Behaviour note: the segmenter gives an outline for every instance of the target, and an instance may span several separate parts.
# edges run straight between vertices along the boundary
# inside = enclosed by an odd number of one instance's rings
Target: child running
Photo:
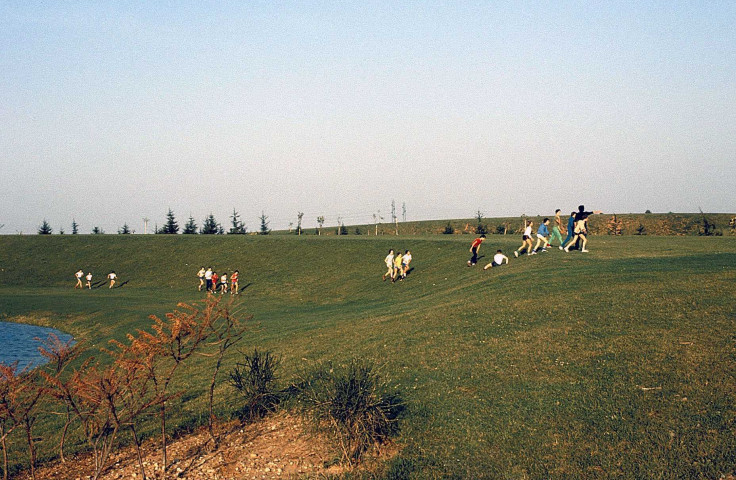
[[[218,286],[219,276],[215,271],[214,273],[213,271],[211,280],[210,293],[216,293]]]
[[[400,251],[394,257],[393,265],[392,282],[395,283],[397,279],[402,280],[401,275],[401,270],[403,257]]]
[[[205,275],[206,271],[204,267],[202,266],[199,271],[197,275],[199,279],[199,283],[198,290],[200,292],[205,285]]]
[[[75,289],[80,288],[78,289],[83,289],[83,285],[82,280],[84,273],[82,269],[79,269],[75,274],[76,280]]]
[[[549,244],[547,237],[549,234],[548,226],[549,222],[549,218],[544,218],[544,219],[537,232],[537,242],[531,254],[536,254],[539,247],[542,242],[544,242],[541,252],[546,252],[546,249]]]
[[[392,278],[393,278],[393,272],[394,250],[390,249],[387,256],[386,256],[384,261],[386,265],[388,270],[387,271],[382,277],[384,281],[385,281],[387,277]]]
[[[406,278],[409,269],[409,265],[412,259],[412,256],[410,251],[408,250],[407,249],[402,257],[402,268],[401,275],[402,273],[402,278]]]
[[[210,292],[212,288],[212,276],[213,274],[212,267],[208,267],[205,273],[205,288],[207,292]]]
[[[232,273],[231,278],[231,285],[230,294],[232,295],[236,295],[238,294],[239,286],[238,280],[239,272],[240,271],[236,270]]]
[[[482,234],[472,242],[470,249],[472,256],[470,260],[469,259],[467,263],[469,267],[476,265],[478,258],[478,253],[481,246],[486,237]]]
[[[568,243],[574,235],[575,221],[575,212],[571,212],[567,225],[567,236],[560,246],[560,250],[563,250]]]
[[[492,262],[488,263],[484,268],[484,270],[494,267],[501,266],[505,261],[505,265],[509,263],[509,259],[503,253],[499,248],[494,256]]]
[[[569,247],[573,244],[580,238],[581,240],[581,252],[586,253],[590,252],[586,249],[587,243],[587,219],[590,215],[603,213],[599,210],[590,212],[585,211],[584,205],[580,205],[578,208],[579,211],[575,214],[575,229],[574,231],[575,235],[568,245],[567,245],[564,250],[569,253]]]
[[[111,273],[106,277],[108,278],[110,282],[109,289],[112,289],[114,286],[116,282],[117,276],[115,272],[116,271],[111,271]]]
[[[561,209],[556,209],[554,218],[555,224],[552,230],[549,241],[550,245],[549,246],[553,246],[552,243],[556,238],[560,246],[563,242],[562,238],[561,231],[563,227],[560,215]]]
[[[227,293],[228,284],[227,279],[227,274],[225,271],[220,278],[220,294],[223,295],[223,294]]]
[[[526,249],[527,255],[531,255],[532,245],[533,240],[531,236],[532,232],[533,221],[530,220],[526,222],[526,226],[522,238],[522,244],[518,249],[514,251],[514,255],[518,258],[520,252]]]
[[[88,289],[91,289],[91,281],[93,277],[90,271],[88,273],[86,276],[86,281],[87,279],[86,285]]]

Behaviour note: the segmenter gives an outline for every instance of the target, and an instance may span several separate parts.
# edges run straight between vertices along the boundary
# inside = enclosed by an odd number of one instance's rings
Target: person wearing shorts
[[[91,281],[93,277],[90,271],[88,273],[86,276],[86,285],[88,289],[91,289]]]
[[[530,220],[526,222],[526,226],[524,232],[522,236],[522,244],[518,249],[514,251],[514,254],[517,259],[519,255],[525,248],[527,255],[531,255],[532,247],[532,231],[533,221]]]
[[[83,270],[79,269],[75,274],[76,280],[75,289],[78,288],[83,289],[83,285],[82,280],[84,274]]]
[[[470,249],[471,254],[472,252],[472,257],[467,263],[469,267],[476,265],[478,258],[478,253],[482,243],[486,239],[485,235],[481,235],[481,236],[475,239],[472,243]]]
[[[197,275],[199,279],[200,284],[199,282],[198,291],[200,291],[205,285],[205,275],[206,271],[204,267],[202,266],[199,271]]]
[[[114,271],[110,271],[112,272],[106,277],[108,278],[110,282],[109,289],[112,289],[114,286],[116,282],[117,276],[115,272]]]
[[[238,280],[239,272],[240,271],[236,270],[232,273],[231,278],[231,285],[230,294],[232,295],[236,295],[238,294],[239,286]]]
[[[219,276],[217,272],[213,272],[212,275],[210,289],[211,287],[210,293],[216,293],[218,286]]]
[[[573,244],[580,238],[581,240],[581,252],[586,253],[590,252],[586,249],[587,243],[587,219],[590,215],[603,213],[599,211],[586,212],[584,205],[579,205],[578,211],[575,215],[575,222],[574,233],[575,235],[570,242],[565,248],[565,252],[569,252],[569,247]]]
[[[394,256],[393,265],[392,281],[394,284],[397,279],[402,280],[401,275],[402,262],[403,258],[402,254],[399,252]]]
[[[409,265],[412,259],[412,256],[410,251],[408,250],[407,249],[402,257],[402,270],[401,272],[402,278],[406,278],[408,270],[409,270]]]
[[[549,234],[548,226],[549,224],[549,219],[545,217],[537,232],[537,242],[531,254],[536,254],[540,244],[545,243],[542,247],[542,252],[546,252],[546,249],[549,244],[547,237]]]
[[[389,278],[393,278],[393,270],[394,250],[390,249],[387,256],[385,257],[384,261],[387,267],[387,271],[382,277],[384,281],[385,281],[387,277]]]
[[[227,281],[227,273],[223,273],[221,277],[220,278],[220,294],[222,295],[226,293],[227,293],[228,284]]]
[[[509,263],[509,259],[503,253],[499,248],[494,256],[492,261],[483,268],[486,270],[493,267],[497,267]]]

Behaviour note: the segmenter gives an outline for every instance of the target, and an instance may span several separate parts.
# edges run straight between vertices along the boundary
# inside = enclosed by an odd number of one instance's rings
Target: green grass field
[[[356,356],[375,360],[405,398],[408,407],[398,442],[402,450],[383,472],[390,478],[717,478],[736,469],[736,237],[590,237],[590,254],[552,252],[516,259],[510,254],[518,245],[517,236],[491,236],[481,248],[481,265],[468,269],[470,236],[374,237],[254,236],[0,236],[0,310],[4,319],[53,326],[99,346],[149,324],[148,315],[170,312],[179,301],[198,301],[196,271],[203,265],[229,272],[239,268],[245,289],[235,308],[254,317],[253,329],[240,349],[268,348],[283,358],[282,380],[287,383],[299,368],[319,360],[343,361]],[[201,365],[193,365],[175,422],[186,424],[202,419],[207,373]],[[412,249],[414,270],[405,282],[381,282],[384,257],[389,248]],[[99,281],[113,268],[126,285],[117,289],[73,290],[75,270],[91,270]],[[499,247],[512,259],[509,266],[485,271],[481,269]],[[223,383],[218,407],[221,412],[233,411],[235,394]],[[52,430],[52,420],[39,427]],[[229,369],[237,355],[229,357]]]

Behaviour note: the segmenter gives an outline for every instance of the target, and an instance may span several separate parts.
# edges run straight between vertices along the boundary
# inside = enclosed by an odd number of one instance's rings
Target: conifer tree
[[[42,224],[38,229],[38,234],[41,235],[48,235],[52,234],[53,230],[49,223],[44,219]]]
[[[242,221],[240,220],[238,212],[237,213],[234,208],[231,217],[231,221],[232,225],[228,233],[231,234],[246,234],[246,229]]]
[[[211,212],[208,217],[204,220],[202,228],[200,231],[201,234],[218,234],[218,224],[213,214]]]
[[[261,225],[259,234],[262,235],[266,235],[270,233],[271,231],[268,227],[269,223],[267,220],[268,218],[262,210],[262,214],[260,217]]]
[[[167,220],[165,224],[161,229],[160,232],[164,234],[178,234],[179,230],[179,226],[175,219],[173,211],[169,208],[167,215]]]
[[[186,224],[182,233],[185,234],[197,234],[197,225],[193,217],[192,218],[191,214]]]
[[[75,220],[76,219],[73,219],[72,226],[72,234],[76,235],[77,233],[78,235],[78,230],[79,226]]]
[[[132,232],[126,222],[119,230],[118,228],[118,234],[131,234]]]

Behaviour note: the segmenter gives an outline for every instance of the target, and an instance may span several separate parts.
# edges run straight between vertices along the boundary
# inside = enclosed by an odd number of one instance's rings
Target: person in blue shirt
[[[575,223],[575,212],[573,211],[570,215],[567,225],[567,236],[560,246],[560,250],[563,250],[568,242],[572,239],[574,235]]]
[[[546,247],[550,244],[547,238],[549,235],[549,231],[548,226],[550,221],[549,218],[544,218],[543,222],[540,225],[537,232],[537,242],[531,254],[536,254],[540,244],[544,243],[541,252],[547,252]]]

